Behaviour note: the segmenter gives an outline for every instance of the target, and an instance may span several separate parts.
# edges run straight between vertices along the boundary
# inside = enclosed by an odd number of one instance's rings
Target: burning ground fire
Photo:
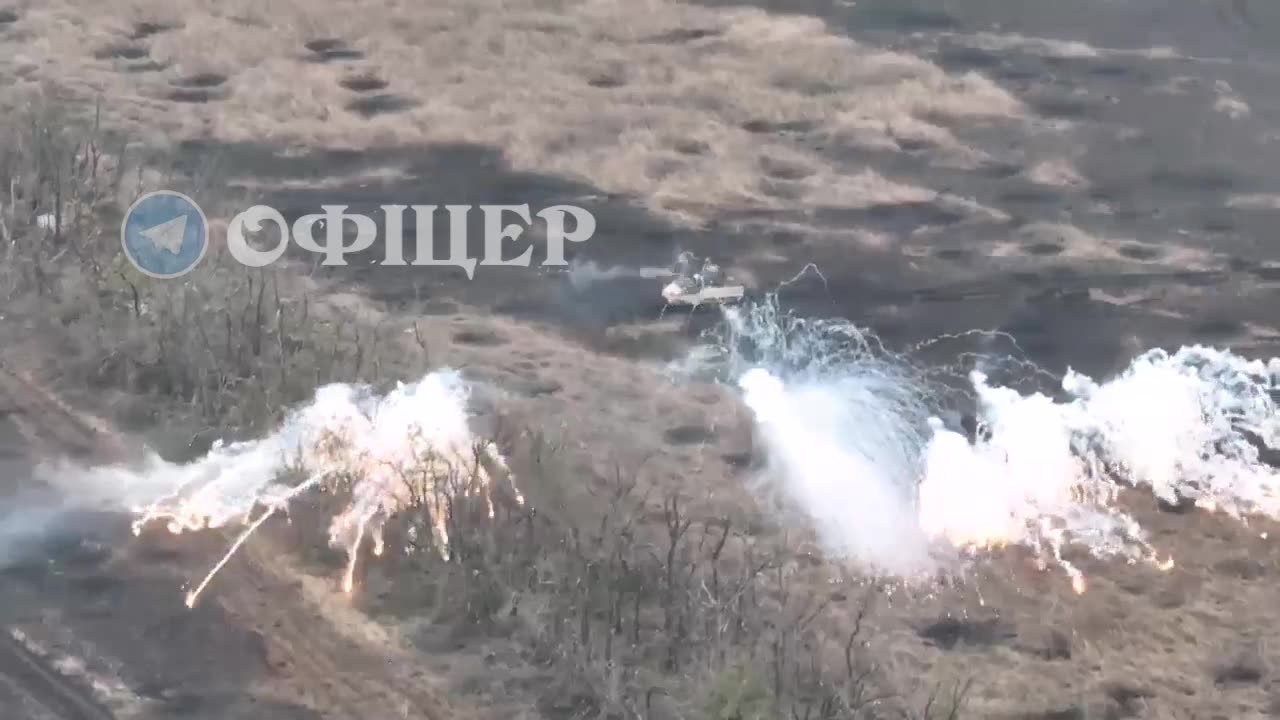
[[[431,520],[432,543],[447,557],[449,542],[446,520],[446,499],[456,493],[483,496],[492,518],[494,474],[511,475],[495,444],[477,442],[468,424],[468,388],[455,371],[435,371],[414,384],[402,384],[382,398],[366,387],[338,383],[319,388],[312,403],[290,414],[279,431],[263,439],[216,446],[203,458],[181,466],[152,457],[141,472],[99,467],[93,473],[127,473],[147,487],[169,487],[173,490],[136,508],[135,533],[152,524],[163,524],[172,534],[243,524],[244,529],[220,561],[185,598],[189,608],[238,549],[273,515],[288,514],[290,502],[307,492],[323,488],[350,497],[346,508],[332,519],[329,530],[330,544],[346,551],[348,559],[343,588],[350,592],[360,547],[370,539],[376,556],[384,551],[383,528],[390,517],[409,508],[421,509]],[[291,475],[303,478],[295,484],[285,484],[279,478]],[[512,484],[516,502],[523,504],[523,498]]]
[[[1125,371],[1103,383],[1069,370],[1054,397],[995,385],[982,370],[969,370],[966,397],[976,409],[977,428],[971,434],[945,422],[947,393],[913,366],[910,357],[888,353],[874,336],[846,322],[787,317],[773,301],[727,310],[727,329],[712,337],[716,352],[704,355],[729,368],[728,376],[742,391],[768,459],[765,472],[773,485],[810,517],[828,552],[895,579],[932,578],[959,559],[1003,546],[1018,545],[1035,551],[1040,568],[1058,567],[1068,575],[1077,594],[1086,591],[1086,578],[1063,554],[1069,544],[1098,557],[1116,557],[1169,570],[1174,558],[1160,558],[1139,523],[1116,504],[1121,487],[1146,487],[1160,500],[1224,512],[1244,521],[1252,514],[1280,520],[1280,473],[1261,460],[1260,449],[1280,449],[1280,360],[1251,361],[1226,351],[1196,346],[1169,353],[1157,349],[1136,357]]]
[[[1017,543],[1050,550],[1057,563],[1071,576],[1076,592],[1083,592],[1086,580],[1060,553],[1067,542],[1081,545],[1097,556],[1115,556],[1169,570],[1174,559],[1159,560],[1139,523],[1114,505],[1122,486],[1143,487],[1170,505],[1186,502],[1244,520],[1249,516],[1280,517],[1280,474],[1261,460],[1260,448],[1280,448],[1280,416],[1274,399],[1280,388],[1280,359],[1252,362],[1226,351],[1197,346],[1170,353],[1157,349],[1140,355],[1121,373],[1103,384],[1071,371],[1060,382],[1066,399],[1059,403],[1042,394],[1023,395],[1009,388],[992,386],[982,372],[970,373],[983,426],[980,439],[973,443],[937,427],[926,454],[926,474],[920,492],[923,527],[931,533],[974,546]]]
[[[1280,519],[1280,475],[1261,458],[1260,449],[1280,449],[1280,359],[1261,362],[1203,346],[1145,353],[1105,383],[1069,371],[1051,396],[997,385],[980,369],[967,371],[968,389],[944,391],[905,356],[888,353],[875,337],[847,322],[801,319],[782,314],[774,298],[724,309],[725,321],[681,370],[714,373],[740,390],[766,457],[765,476],[809,517],[829,555],[851,560],[872,573],[909,582],[962,569],[964,561],[999,546],[1023,546],[1035,552],[1041,569],[1060,568],[1078,593],[1086,591],[1086,577],[1063,554],[1067,546],[1168,570],[1174,560],[1159,557],[1139,523],[1115,502],[1122,487],[1145,487],[1164,502],[1193,504],[1241,518],[1256,514]],[[96,487],[126,488],[135,505],[135,532],[157,523],[174,533],[235,526],[244,528],[224,556],[186,597],[190,607],[253,532],[311,490],[334,491],[349,502],[330,522],[329,541],[349,556],[343,586],[351,591],[359,550],[368,541],[382,555],[386,522],[408,508],[422,510],[435,548],[448,555],[447,499],[458,494],[482,496],[492,518],[495,478],[512,476],[496,446],[477,442],[469,426],[468,387],[458,373],[444,369],[378,397],[367,387],[339,384],[320,387],[311,403],[293,412],[278,431],[263,439],[215,446],[205,457],[181,466],[152,457],[142,469],[93,468],[76,477]],[[953,417],[956,392],[975,410],[977,428],[967,431],[940,418]],[[1000,359],[985,358],[978,367],[1000,366]],[[525,502],[512,482],[515,502]]]

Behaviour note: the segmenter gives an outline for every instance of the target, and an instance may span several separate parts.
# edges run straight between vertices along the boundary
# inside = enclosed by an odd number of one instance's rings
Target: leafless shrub
[[[474,491],[480,456],[476,465],[439,476],[404,474],[405,503],[385,528],[389,546],[404,550],[434,581],[435,598],[420,600],[460,632],[506,634],[526,647],[528,662],[548,678],[540,708],[566,717],[641,718],[844,720],[859,718],[957,718],[969,685],[934,688],[922,707],[914,707],[875,659],[870,619],[877,594],[873,586],[850,608],[813,584],[813,562],[783,534],[760,533],[757,521],[705,515],[690,496],[658,490],[621,468],[583,503],[588,512],[552,514],[502,494],[492,498]],[[34,104],[24,122],[0,127],[0,290],[8,314],[25,314],[65,341],[60,369],[74,383],[156,397],[158,404],[182,409],[208,426],[250,433],[266,429],[319,385],[336,380],[381,381],[387,373],[386,327],[352,318],[319,317],[316,299],[287,271],[244,268],[212,249],[197,272],[179,282],[150,280],[121,258],[116,231],[120,204],[143,190],[141,164],[131,191],[125,143],[108,143],[99,126]],[[566,484],[554,459],[563,447],[536,430],[522,434],[524,462],[543,488]],[[324,490],[338,503],[350,490],[350,478],[335,476]],[[415,324],[412,336],[426,357],[427,345]]]
[[[958,718],[969,685],[938,686],[914,712],[873,657],[871,622],[878,590],[869,584],[860,599],[836,614],[830,594],[816,593],[805,573],[809,565],[784,536],[764,541],[729,519],[698,515],[690,500],[675,491],[658,495],[636,475],[619,470],[597,490],[594,515],[552,518],[529,507],[501,506],[495,523],[482,512],[465,512],[456,492],[451,502],[449,535],[460,551],[427,569],[432,574],[448,573],[469,610],[462,619],[474,628],[502,628],[528,645],[530,661],[550,674],[544,710],[567,717],[656,718],[674,711],[685,717],[783,717],[804,720],[868,718]],[[529,446],[534,454],[546,452],[542,438]]]

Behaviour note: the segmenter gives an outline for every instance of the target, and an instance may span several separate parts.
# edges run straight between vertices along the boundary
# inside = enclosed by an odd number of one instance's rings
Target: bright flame
[[[1137,357],[1125,371],[1102,384],[1071,370],[1061,381],[1063,399],[993,385],[982,371],[968,373],[979,429],[973,439],[945,425],[946,397],[903,356],[890,355],[875,339],[847,323],[793,319],[769,304],[726,312],[729,336],[717,338],[717,347],[755,417],[759,437],[767,452],[769,477],[809,515],[828,550],[875,570],[901,576],[926,575],[939,569],[951,549],[968,553],[1017,544],[1035,550],[1041,568],[1053,564],[1067,573],[1077,594],[1086,591],[1086,578],[1063,554],[1068,545],[1080,546],[1096,557],[1117,556],[1168,571],[1174,558],[1159,559],[1138,522],[1115,504],[1122,486],[1143,486],[1168,503],[1187,501],[1240,518],[1253,513],[1280,519],[1280,475],[1260,460],[1259,447],[1280,448],[1280,420],[1274,398],[1280,391],[1280,360],[1252,361],[1210,347],[1188,347],[1171,354],[1157,349]]]
[[[446,370],[430,374],[413,384],[400,384],[383,398],[364,386],[333,384],[318,388],[313,402],[293,412],[278,431],[263,439],[216,446],[205,456],[188,464],[173,464],[151,455],[140,470],[115,467],[88,469],[78,478],[98,487],[131,487],[155,499],[137,506],[134,532],[159,521],[172,533],[241,525],[246,526],[225,555],[186,598],[189,607],[247,539],[275,513],[288,513],[291,502],[303,493],[321,487],[349,495],[348,505],[332,519],[329,530],[331,545],[343,548],[349,556],[342,587],[352,590],[359,551],[367,536],[372,537],[375,556],[384,552],[383,526],[390,517],[410,507],[421,508],[429,518],[436,547],[447,556],[449,542],[444,509],[448,496],[481,494],[493,518],[492,471],[511,475],[495,444],[477,442],[469,427],[467,386],[456,372]],[[292,471],[300,471],[305,480],[293,486],[280,480]],[[515,501],[523,505],[523,497],[515,491]]]

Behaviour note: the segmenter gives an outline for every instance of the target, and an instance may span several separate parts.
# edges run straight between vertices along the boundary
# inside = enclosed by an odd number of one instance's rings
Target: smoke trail
[[[843,321],[805,319],[783,312],[775,295],[758,302],[725,310],[725,325],[711,331],[712,342],[682,370],[718,369],[719,379],[740,386],[745,404],[755,413],[759,439],[767,457],[766,478],[791,501],[809,514],[822,541],[834,553],[856,559],[870,570],[899,576],[932,571],[927,537],[915,520],[916,493],[929,434],[928,420],[935,412],[935,398],[944,392],[909,363],[885,350],[874,336]]]
[[[22,562],[34,552],[36,546],[53,536],[66,531],[65,521],[69,511],[60,503],[30,503],[6,499],[7,506],[0,514],[0,570]]]
[[[1155,349],[1134,359],[1126,370],[1102,383],[1070,370],[1061,380],[1061,399],[996,385],[979,369],[970,372],[966,399],[977,407],[977,427],[971,438],[937,419],[954,413],[956,395],[909,355],[889,352],[872,335],[844,321],[800,319],[781,311],[775,296],[759,303],[725,310],[725,322],[681,369],[712,372],[741,388],[767,456],[767,477],[807,513],[828,550],[877,571],[907,577],[934,571],[949,555],[1008,544],[1025,545],[1068,572],[1078,592],[1085,589],[1084,577],[1062,557],[1065,546],[1076,543],[1098,556],[1118,556],[1167,568],[1171,561],[1160,561],[1139,524],[1115,504],[1121,486],[1144,486],[1166,502],[1190,502],[1243,517],[1260,513],[1280,520],[1280,476],[1259,454],[1280,447],[1280,420],[1274,398],[1280,393],[1280,359],[1252,362],[1226,351],[1197,346],[1170,353]],[[999,359],[978,366],[1019,366]]]
[[[30,466],[26,457],[16,462],[0,464],[0,472],[20,481],[12,483],[13,491],[0,495],[0,570],[35,562],[43,563],[49,556],[97,539],[108,531],[105,519],[108,515],[126,510],[132,488],[72,480],[68,474],[57,472],[49,465]]]
[[[838,554],[856,559],[872,570],[898,575],[911,575],[928,570],[925,536],[914,519],[913,498],[923,441],[908,418],[893,412],[902,406],[894,401],[897,388],[875,373],[860,372],[844,378],[786,382],[765,370],[756,368],[745,373],[739,381],[746,403],[754,412],[769,462],[769,477],[781,482],[787,495],[810,514],[825,545]]]
[[[566,273],[571,287],[577,291],[581,291],[599,283],[622,278],[637,279],[656,279],[675,275],[671,269],[664,267],[645,266],[636,268],[620,266],[604,267],[593,261],[575,261],[571,262]]]
[[[116,488],[120,503],[128,503],[135,514],[135,533],[151,523],[161,522],[173,533],[237,525],[249,526],[224,557],[188,597],[189,606],[230,556],[269,516],[288,512],[291,501],[318,486],[348,496],[348,505],[332,519],[329,531],[331,544],[347,551],[350,558],[344,584],[350,590],[355,561],[363,539],[371,538],[377,551],[383,548],[382,527],[391,516],[410,507],[422,508],[431,519],[436,547],[448,549],[441,502],[454,492],[483,494],[492,512],[490,471],[506,471],[506,464],[494,445],[477,442],[470,429],[468,412],[469,388],[456,372],[447,370],[429,374],[414,384],[400,384],[385,396],[378,396],[367,385],[331,384],[318,389],[312,402],[292,412],[278,431],[262,439],[228,444],[217,443],[204,458],[185,464],[170,463],[152,454],[140,467],[57,468],[52,474],[62,483],[97,489]]]

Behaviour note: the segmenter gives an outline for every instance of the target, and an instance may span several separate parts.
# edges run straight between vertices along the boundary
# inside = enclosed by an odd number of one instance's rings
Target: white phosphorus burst
[[[467,385],[456,371],[436,371],[411,384],[401,384],[381,398],[365,385],[331,384],[318,389],[312,402],[290,414],[278,431],[263,439],[215,445],[206,456],[186,464],[169,463],[152,454],[138,470],[119,467],[97,468],[77,474],[78,483],[98,488],[114,488],[135,504],[135,533],[158,521],[174,533],[237,525],[246,527],[223,558],[186,598],[189,606],[252,533],[274,514],[287,513],[292,500],[316,488],[339,489],[350,498],[345,508],[331,519],[329,541],[349,554],[343,588],[351,590],[357,554],[366,538],[372,541],[375,554],[383,553],[383,526],[394,514],[411,507],[422,509],[431,521],[434,545],[447,556],[449,544],[444,505],[453,493],[482,495],[493,517],[492,473],[511,475],[495,444],[478,442],[469,426]],[[304,479],[293,485],[281,480],[290,474]],[[515,490],[516,503],[524,500]]]
[[[782,313],[773,297],[758,304],[726,310],[726,325],[693,364],[705,368],[710,361],[742,390],[768,459],[766,475],[808,514],[827,549],[876,571],[903,577],[927,575],[940,569],[940,549],[967,552],[1016,543],[1035,550],[1045,566],[1052,562],[1067,572],[1077,593],[1086,589],[1083,574],[1062,557],[1065,546],[1075,544],[1100,557],[1115,556],[1168,569],[1173,559],[1159,560],[1138,522],[1115,504],[1122,486],[1146,487],[1166,502],[1191,502],[1245,519],[1253,513],[1280,519],[1280,475],[1260,458],[1260,448],[1280,448],[1280,421],[1275,400],[1280,388],[1280,360],[1250,361],[1226,351],[1200,346],[1144,353],[1114,377],[1102,383],[1070,370],[1061,381],[1062,398],[994,385],[982,371],[970,371],[968,380],[981,430],[973,439],[943,425],[947,394],[917,369],[909,358],[886,352],[874,337],[846,322],[803,320]]]

